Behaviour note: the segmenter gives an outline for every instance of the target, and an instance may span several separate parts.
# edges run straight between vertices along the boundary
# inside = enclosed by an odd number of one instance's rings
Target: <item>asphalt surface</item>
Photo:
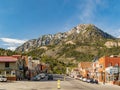
[[[0,90],[120,90],[120,86],[112,85],[108,84],[102,85],[104,84],[94,84],[83,82],[79,80],[76,80],[72,78],[68,77],[64,78],[64,75],[54,75],[54,80],[50,81],[43,80],[39,81],[21,81],[5,82],[0,82]],[[58,89],[58,85],[59,87],[61,89]],[[59,82],[57,81],[60,80]]]

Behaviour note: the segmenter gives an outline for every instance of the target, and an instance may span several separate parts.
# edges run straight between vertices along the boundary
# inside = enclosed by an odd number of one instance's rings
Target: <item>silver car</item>
[[[5,76],[1,75],[0,76],[0,82],[6,82],[7,80],[7,78]]]

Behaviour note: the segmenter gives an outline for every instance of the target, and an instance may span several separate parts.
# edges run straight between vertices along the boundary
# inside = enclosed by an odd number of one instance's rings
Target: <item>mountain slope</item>
[[[70,31],[62,33],[59,33],[52,35],[51,34],[45,35],[42,36],[37,39],[30,40],[25,43],[21,46],[16,49],[16,51],[18,51],[23,52],[32,50],[38,47],[50,45],[62,45],[64,43],[82,44],[87,44],[85,43],[91,44],[89,43],[93,44],[100,41],[104,41],[106,39],[115,39],[114,37],[104,32],[95,26],[91,24],[82,24],[80,25],[79,25],[70,30]]]

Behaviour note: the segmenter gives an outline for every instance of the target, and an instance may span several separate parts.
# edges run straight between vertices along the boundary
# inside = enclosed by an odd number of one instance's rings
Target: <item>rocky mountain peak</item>
[[[97,27],[93,24],[79,24],[76,28],[80,30],[80,29],[84,29],[84,30],[88,27]]]
[[[29,49],[38,47],[42,46],[53,45],[57,45],[61,43],[65,43],[69,41],[73,42],[73,43],[77,41],[81,42],[85,42],[83,41],[86,40],[90,41],[91,40],[96,41],[96,39],[106,38],[113,39],[114,37],[104,32],[100,29],[95,26],[96,25],[90,24],[81,24],[79,25],[78,25],[70,30],[70,31],[62,33],[61,32],[56,34],[52,34],[44,35],[40,37],[37,39],[30,40],[25,43],[21,46],[16,49],[16,51],[24,51],[22,52],[27,51],[29,51]]]

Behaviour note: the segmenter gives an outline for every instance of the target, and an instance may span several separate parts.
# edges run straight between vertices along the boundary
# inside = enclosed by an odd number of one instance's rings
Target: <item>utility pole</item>
[[[118,62],[118,81],[120,81],[120,64]]]

